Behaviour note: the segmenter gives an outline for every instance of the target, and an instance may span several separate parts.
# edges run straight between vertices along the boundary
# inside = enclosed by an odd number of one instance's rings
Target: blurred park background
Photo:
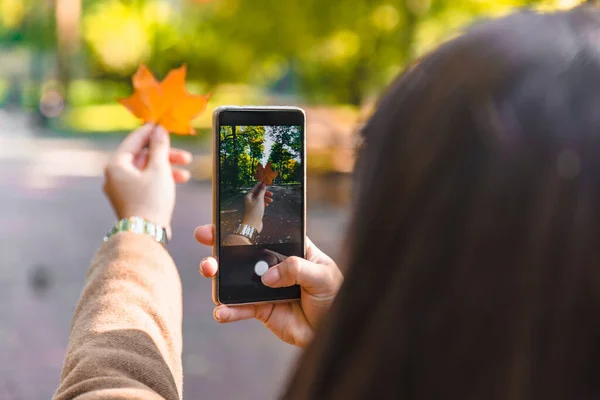
[[[208,110],[195,121],[198,136],[173,138],[174,144],[194,152],[193,181],[179,189],[173,229],[175,237],[170,249],[182,275],[184,288],[184,350],[185,392],[187,398],[257,399],[273,398],[283,384],[296,350],[278,342],[256,321],[221,327],[212,321],[210,284],[197,274],[198,261],[211,252],[195,244],[191,234],[196,225],[211,221],[211,146],[210,127],[212,110],[222,104],[295,104],[306,108],[308,116],[308,233],[316,243],[336,257],[347,215],[357,133],[384,88],[406,65],[477,20],[497,17],[523,5],[543,11],[577,6],[578,0],[185,0],[0,0],[0,399],[49,399],[56,388],[68,337],[70,320],[91,257],[115,218],[100,191],[103,165],[124,135],[140,123],[115,101],[131,94],[130,77],[142,62],[161,78],[172,68],[187,64],[189,73],[188,89],[194,94],[213,93]]]

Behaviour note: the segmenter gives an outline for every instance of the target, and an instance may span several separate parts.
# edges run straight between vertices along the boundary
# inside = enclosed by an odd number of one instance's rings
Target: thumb
[[[263,183],[259,186],[256,197],[259,199],[264,199],[266,191],[266,185]]]
[[[274,288],[289,287],[295,285],[299,285],[313,295],[330,292],[334,287],[334,283],[328,271],[324,266],[316,264],[302,258],[296,257],[290,257],[281,263],[271,268],[263,275],[262,280],[265,285]]]
[[[169,163],[170,141],[168,132],[160,126],[155,126],[150,137],[149,144],[149,158],[148,165],[154,167],[168,165]]]

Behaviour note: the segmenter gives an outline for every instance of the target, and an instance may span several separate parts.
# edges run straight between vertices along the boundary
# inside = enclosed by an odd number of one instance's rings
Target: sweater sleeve
[[[182,395],[182,295],[180,278],[174,262],[164,247],[148,237],[131,233],[118,233],[101,246],[91,264],[73,319],[67,352],[59,387],[55,395],[55,400],[78,399],[180,399]]]

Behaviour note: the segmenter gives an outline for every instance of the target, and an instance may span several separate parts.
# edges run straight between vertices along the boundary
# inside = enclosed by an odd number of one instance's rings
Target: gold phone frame
[[[217,203],[217,192],[219,183],[217,179],[217,173],[219,166],[219,160],[218,137],[217,124],[220,113],[226,111],[297,111],[302,113],[304,122],[302,127],[303,131],[303,174],[304,178],[303,191],[303,208],[302,212],[303,230],[304,257],[306,257],[307,242],[306,237],[306,226],[307,222],[306,215],[306,200],[307,176],[306,161],[307,157],[306,150],[306,113],[302,108],[291,106],[231,106],[221,106],[215,109],[213,113],[212,132],[213,130],[212,141],[213,162],[212,177],[212,183],[213,221],[215,237],[212,254],[215,259],[219,261],[220,238],[216,237],[216,232],[217,214],[219,211],[219,206]],[[219,300],[219,295],[218,272],[212,279],[212,296],[213,302],[217,305],[223,304]],[[298,301],[298,299],[286,299],[282,300],[253,302],[249,303],[227,304],[229,306],[254,304],[275,303]]]

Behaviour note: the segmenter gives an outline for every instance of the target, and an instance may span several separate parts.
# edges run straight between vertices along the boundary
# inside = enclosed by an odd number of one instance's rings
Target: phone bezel
[[[219,163],[220,125],[278,125],[301,126],[303,139],[302,161],[303,165],[302,224],[302,246],[306,255],[306,186],[307,182],[306,169],[306,116],[304,110],[298,107],[236,106],[223,106],[216,109],[213,114],[213,222],[215,226],[215,242],[213,248],[213,256],[219,261],[220,247],[220,220],[219,207],[220,201],[219,197],[220,189]],[[299,299],[300,295],[299,287],[289,292],[294,294],[282,296],[268,296],[257,294],[256,298],[246,295],[243,300],[222,298],[218,271],[212,282],[212,295],[214,303],[231,305],[287,302]]]

